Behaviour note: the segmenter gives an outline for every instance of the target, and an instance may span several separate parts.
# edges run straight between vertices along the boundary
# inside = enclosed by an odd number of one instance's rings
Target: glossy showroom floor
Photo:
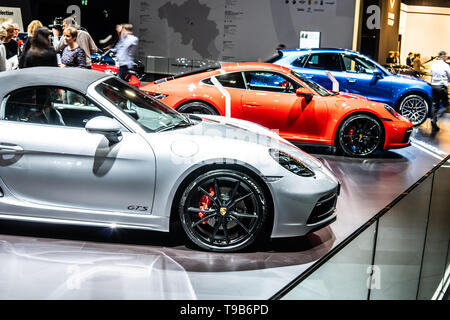
[[[412,146],[401,150],[384,152],[371,159],[356,159],[327,154],[325,150],[315,149],[307,150],[329,164],[343,184],[338,206],[338,220],[329,227],[302,238],[278,239],[273,241],[267,251],[232,254],[221,254],[201,252],[185,247],[179,239],[169,237],[165,234],[151,232],[78,227],[54,226],[26,223],[0,222],[0,299],[268,299],[358,228],[419,179],[450,152],[450,118],[448,114],[440,123],[442,131],[432,136],[429,121],[414,131]]]

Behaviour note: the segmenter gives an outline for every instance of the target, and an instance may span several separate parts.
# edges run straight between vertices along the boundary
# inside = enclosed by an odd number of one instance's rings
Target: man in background
[[[431,114],[432,133],[439,131],[439,127],[437,125],[437,118],[447,110],[448,106],[448,87],[450,76],[450,66],[445,62],[447,55],[445,51],[441,51],[435,61],[431,64],[432,82],[432,96],[433,98]],[[441,103],[443,104],[443,108],[439,110]]]
[[[111,51],[114,52],[119,63],[119,77],[127,82],[129,79],[129,73],[136,63],[134,61],[139,39],[133,35],[133,25],[129,24],[123,24],[120,36],[120,40],[117,44]]]
[[[85,51],[86,57],[86,68],[92,69],[91,54],[95,53],[98,50],[96,45],[92,38],[88,32],[80,29],[76,22],[74,18],[70,17],[64,19],[62,25],[63,32],[66,28],[71,27],[76,28],[78,32],[77,40],[77,44]],[[60,41],[56,49],[57,52],[61,52],[66,46],[64,41],[64,37],[61,37]]]

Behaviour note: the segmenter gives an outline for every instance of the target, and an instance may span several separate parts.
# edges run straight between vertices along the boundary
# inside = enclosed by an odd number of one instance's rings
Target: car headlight
[[[269,153],[273,159],[286,169],[295,174],[304,177],[312,177],[315,175],[314,172],[303,163],[299,160],[284,152],[276,149],[269,149]]]
[[[387,104],[384,104],[385,109],[393,116],[398,119],[401,119],[401,115],[395,111],[392,107]]]

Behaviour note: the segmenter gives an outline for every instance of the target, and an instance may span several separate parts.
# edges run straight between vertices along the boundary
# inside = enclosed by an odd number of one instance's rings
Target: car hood
[[[190,116],[196,124],[192,126],[178,129],[161,133],[165,135],[165,143],[170,144],[171,148],[171,152],[176,154],[177,156],[188,157],[194,156],[194,152],[208,154],[212,157],[221,158],[227,157],[234,158],[238,158],[246,153],[253,153],[252,157],[260,157],[259,152],[268,156],[268,150],[272,148],[286,152],[300,160],[312,168],[323,168],[322,162],[298,148],[286,140],[282,138],[276,133],[260,125],[248,121],[220,116],[205,115],[197,116]]]
[[[404,75],[392,75],[389,77],[392,82],[406,84],[422,86],[427,86],[430,84],[424,80],[412,76]]]

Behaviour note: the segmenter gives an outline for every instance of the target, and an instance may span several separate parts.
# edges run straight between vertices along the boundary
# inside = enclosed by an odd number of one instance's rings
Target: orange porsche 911
[[[351,156],[366,157],[378,151],[409,146],[409,140],[413,127],[412,123],[387,105],[369,100],[357,95],[329,91],[287,68],[265,63],[232,63],[194,72],[161,79],[143,86],[140,89],[159,99],[167,105],[183,113],[222,115],[254,122],[271,129],[278,130],[280,136],[294,143],[338,147],[346,154]]]

